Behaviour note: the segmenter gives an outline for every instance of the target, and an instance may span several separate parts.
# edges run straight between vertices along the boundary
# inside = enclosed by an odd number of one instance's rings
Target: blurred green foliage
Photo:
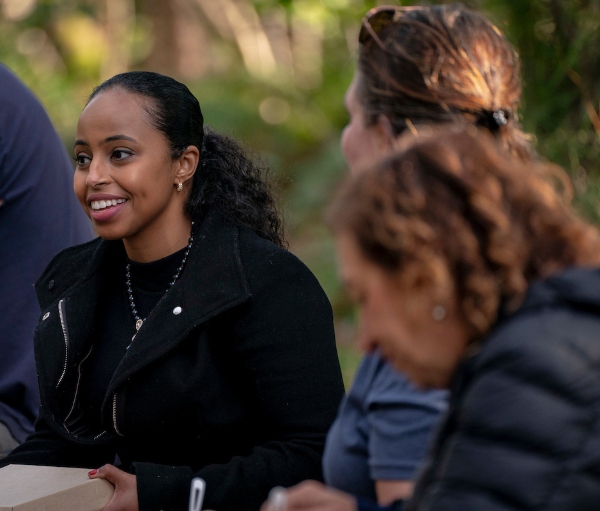
[[[72,143],[77,118],[92,87],[113,74],[128,69],[149,69],[174,76],[187,83],[201,101],[207,124],[238,138],[271,164],[285,212],[290,247],[316,274],[334,305],[341,359],[348,382],[358,358],[353,350],[352,308],[340,287],[336,274],[332,242],[322,221],[322,213],[332,190],[346,170],[339,149],[339,136],[347,119],[342,98],[354,72],[356,36],[362,15],[378,2],[361,0],[47,0],[0,0],[0,59],[39,95],[69,149]],[[522,119],[525,129],[534,135],[539,152],[569,171],[576,188],[576,202],[584,214],[596,221],[600,219],[598,161],[600,153],[600,81],[600,40],[600,0],[465,0],[464,4],[482,11],[505,32],[521,54],[524,80]]]

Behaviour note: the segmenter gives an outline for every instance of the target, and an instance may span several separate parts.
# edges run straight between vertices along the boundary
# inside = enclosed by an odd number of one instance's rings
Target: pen
[[[192,479],[190,491],[189,507],[189,511],[201,511],[206,487],[205,481],[201,478],[197,477]]]
[[[271,511],[285,511],[287,507],[287,499],[285,491],[285,488],[277,486],[271,489],[269,493],[268,502]]]

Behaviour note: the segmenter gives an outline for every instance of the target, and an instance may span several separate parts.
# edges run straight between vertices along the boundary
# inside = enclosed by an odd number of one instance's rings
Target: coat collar
[[[162,298],[145,320],[130,348],[117,369],[109,390],[117,387],[132,374],[152,361],[158,359],[182,341],[190,331],[216,315],[249,299],[250,292],[241,260],[239,242],[239,232],[237,227],[220,214],[213,210],[204,219],[196,235],[187,264],[178,280]]]
[[[523,311],[538,307],[559,304],[567,304],[588,309],[600,310],[600,268],[571,267],[563,270],[557,274],[535,283],[530,286],[521,308]]]
[[[191,330],[217,314],[249,299],[250,293],[241,259],[238,227],[216,210],[208,211],[199,227],[186,265],[179,279],[161,299],[146,319],[130,348],[116,370],[108,390],[113,391],[134,373],[151,362],[159,358],[179,344]],[[68,332],[70,355],[79,360],[89,349],[89,342],[94,324],[93,316],[103,277],[108,272],[123,271],[124,249],[121,241],[96,240],[91,243],[73,249],[56,262],[54,270],[46,272],[37,284],[42,305],[51,301],[55,304],[63,299],[66,306],[66,327]],[[52,300],[47,297],[49,282],[59,281],[53,294],[58,297]],[[75,266],[75,271],[61,278],[67,268]]]

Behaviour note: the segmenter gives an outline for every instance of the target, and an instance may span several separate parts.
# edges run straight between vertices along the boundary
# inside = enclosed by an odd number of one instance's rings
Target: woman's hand
[[[92,470],[87,474],[91,479],[95,479],[99,478],[107,480],[115,486],[115,491],[112,498],[102,511],[139,511],[138,501],[136,476],[125,472],[112,465],[108,464],[96,470]]]
[[[282,505],[275,506],[267,501],[262,506],[260,511],[354,511],[358,511],[356,500],[350,495],[340,491],[333,489],[315,481],[305,481],[285,491]]]

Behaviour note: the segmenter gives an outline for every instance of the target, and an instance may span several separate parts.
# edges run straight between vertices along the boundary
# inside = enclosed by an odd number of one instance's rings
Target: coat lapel
[[[91,335],[95,324],[99,293],[103,278],[102,269],[113,267],[114,257],[123,257],[123,251],[121,242],[105,242],[96,240],[79,249],[74,260],[69,260],[71,264],[67,267],[63,264],[51,265],[36,284],[36,288],[42,309],[42,317],[36,329],[35,342],[35,353],[41,392],[44,397],[43,403],[64,402],[56,398],[58,393],[63,393],[73,389],[74,381],[77,377],[77,366],[91,348]]]
[[[101,242],[91,258],[85,276],[64,296],[65,306],[65,328],[69,337],[70,365],[77,365],[84,358],[91,348],[91,335],[96,324],[99,297],[107,272],[123,271],[121,267],[124,260],[124,249],[120,241]]]
[[[241,262],[237,227],[213,209],[204,219],[196,235],[187,264],[180,278],[161,299],[145,320],[135,339],[115,372],[108,390],[112,392],[133,374],[148,364],[163,356],[181,342],[191,330],[221,312],[245,301],[251,296]]]

